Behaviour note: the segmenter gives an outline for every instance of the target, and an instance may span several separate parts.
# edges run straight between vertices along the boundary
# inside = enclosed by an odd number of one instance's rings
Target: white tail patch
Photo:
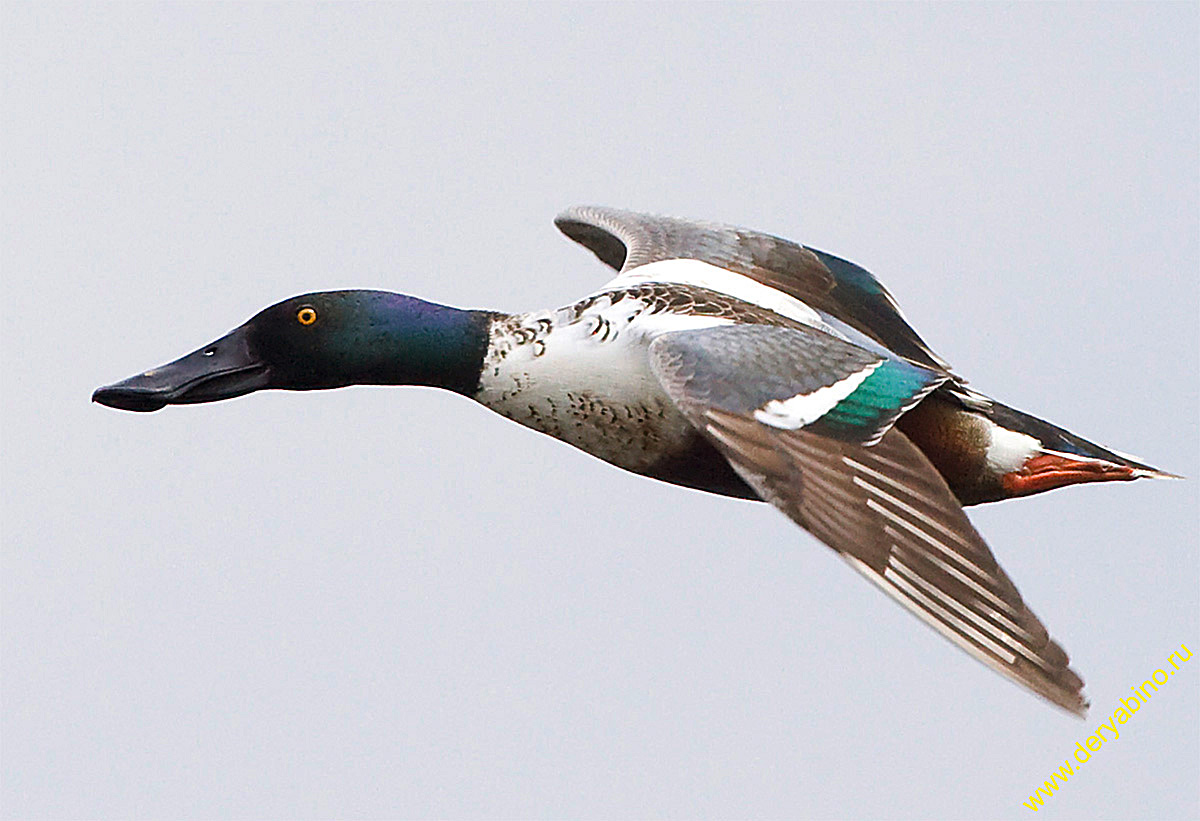
[[[1043,452],[1042,443],[1034,437],[1007,429],[988,420],[990,439],[985,456],[988,467],[997,474],[1005,474],[1022,469],[1027,460],[1036,454]]]

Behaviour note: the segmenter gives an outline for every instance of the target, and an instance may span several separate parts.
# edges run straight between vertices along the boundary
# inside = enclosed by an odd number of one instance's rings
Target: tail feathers
[[[994,401],[982,413],[998,426],[1033,437],[1040,442],[1042,455],[1051,459],[1057,457],[1063,462],[1086,463],[1096,463],[1118,469],[1099,472],[1094,480],[1107,479],[1164,478],[1178,479],[1183,477],[1159,469],[1145,463],[1139,458],[1103,447],[1043,420]]]

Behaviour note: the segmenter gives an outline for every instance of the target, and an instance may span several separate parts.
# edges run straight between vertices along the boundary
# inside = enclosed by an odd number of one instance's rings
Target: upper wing
[[[1080,677],[1068,667],[1068,657],[1025,603],[932,464],[891,422],[911,404],[901,396],[921,396],[946,377],[929,371],[902,379],[887,360],[847,392],[843,389],[863,370],[864,351],[857,357],[819,339],[821,333],[763,326],[732,326],[662,335],[649,346],[652,370],[685,417],[713,442],[739,474],[761,496],[843,556],[856,569],[938,631],[988,665],[1078,716],[1087,711]],[[776,425],[760,413],[773,402],[794,405],[797,425]],[[798,374],[795,378],[763,378],[764,362],[766,371]],[[789,359],[779,360],[779,347],[789,346]],[[818,354],[806,353],[816,338]],[[846,425],[847,420],[867,420],[863,425]]]
[[[579,206],[566,210],[555,219],[562,233],[593,251],[604,263],[623,272],[661,260],[694,259],[707,262],[789,295],[844,322],[903,357],[935,369],[949,371],[948,364],[932,351],[907,323],[891,295],[867,270],[845,260],[771,235],[725,225],[676,219],[600,207]]]

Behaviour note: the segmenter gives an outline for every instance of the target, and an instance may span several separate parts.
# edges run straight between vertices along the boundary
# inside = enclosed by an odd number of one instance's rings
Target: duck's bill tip
[[[154,368],[124,380],[97,389],[92,395],[92,401],[115,409],[139,412],[152,412],[169,405],[211,402],[232,398],[271,386],[269,370],[254,353],[244,326],[208,345],[169,364]]]
[[[100,387],[92,393],[92,401],[115,409],[138,412],[150,412],[158,410],[166,406],[168,402],[164,399],[150,392],[133,390],[123,388],[118,385]]]
[[[92,401],[115,409],[138,412],[158,411],[168,405],[208,403],[238,397],[270,386],[269,374],[266,368],[258,365],[249,365],[239,368],[224,370],[193,376],[180,384],[164,386],[158,372],[153,377],[139,376],[97,389],[92,395]],[[165,372],[171,366],[164,366],[160,371]]]

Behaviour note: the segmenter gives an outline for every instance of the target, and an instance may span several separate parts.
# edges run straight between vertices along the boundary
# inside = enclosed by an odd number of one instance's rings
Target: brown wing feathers
[[[1024,602],[934,468],[900,431],[892,429],[873,448],[837,441],[802,431],[780,431],[743,416],[709,408],[698,421],[743,478],[765,498],[838,552],[860,572],[945,636],[1001,673],[1019,681],[1064,709],[1082,715],[1086,709],[1081,680],[1068,666],[1068,657]]]

